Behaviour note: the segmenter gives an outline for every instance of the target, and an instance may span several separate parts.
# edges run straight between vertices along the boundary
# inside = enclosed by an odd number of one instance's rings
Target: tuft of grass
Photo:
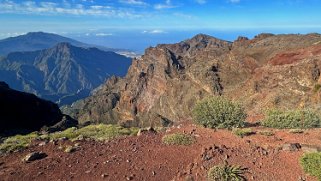
[[[320,92],[318,91],[321,89],[321,85],[319,84],[315,84],[313,89],[314,93]]]
[[[166,135],[162,138],[162,142],[165,144],[170,145],[190,145],[194,143],[195,142],[195,138],[192,136],[188,134],[176,133],[172,134]]]
[[[246,136],[248,136],[256,133],[249,128],[239,129],[240,128],[236,128],[232,130],[233,133],[238,136],[242,138]]]
[[[121,136],[130,136],[137,135],[139,128],[126,128],[115,125],[111,125],[100,124],[96,125],[91,125],[78,129],[73,127],[60,132],[50,133],[52,134],[39,135],[37,132],[26,135],[18,135],[5,139],[3,143],[0,146],[0,151],[5,153],[14,151],[24,149],[29,146],[32,141],[36,139],[43,140],[55,140],[63,138],[66,138],[73,141],[79,139],[80,137],[85,138],[93,139],[97,141],[102,141],[112,139]]]
[[[75,140],[80,137],[93,139],[97,141],[102,141],[112,139],[121,136],[130,136],[137,135],[139,128],[126,128],[119,126],[115,125],[111,125],[100,124],[96,125],[90,125],[79,129],[75,128],[70,128],[64,131],[55,133],[49,135],[50,139],[52,139],[67,138],[71,140]]]
[[[231,165],[225,164],[226,165],[221,165],[215,166],[209,169],[208,174],[207,176],[209,181],[245,181],[246,179],[244,176],[245,173],[247,169],[240,166]]]
[[[299,129],[308,128],[313,128],[320,127],[321,125],[321,118],[317,113],[312,111],[313,110],[284,110],[272,109],[267,112],[266,118],[263,120],[262,125],[268,127],[282,129],[296,129],[301,128]]]
[[[321,153],[319,152],[317,153],[312,153],[304,154],[300,159],[300,163],[306,173],[311,174],[309,175],[314,176],[318,177],[318,180],[321,181]]]
[[[40,135],[36,132],[31,133],[26,135],[16,135],[8,138],[4,140],[4,142],[0,144],[0,152],[7,153],[15,151],[23,150],[23,149],[27,148],[32,141],[33,140],[35,139]]]
[[[273,136],[276,134],[272,131],[266,130],[262,131],[257,132],[261,135],[268,136]]]
[[[289,133],[296,134],[300,134],[304,133],[304,130],[302,129],[293,129],[289,130]]]
[[[223,97],[219,96],[207,98],[197,103],[192,111],[193,115],[193,120],[198,124],[208,128],[233,128],[244,127],[245,123],[246,114],[243,106],[242,105],[231,101]]]

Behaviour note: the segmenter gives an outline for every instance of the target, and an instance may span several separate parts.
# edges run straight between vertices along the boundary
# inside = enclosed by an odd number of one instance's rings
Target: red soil
[[[306,48],[293,51],[288,51],[278,54],[271,59],[269,63],[274,66],[279,65],[292,64],[309,57],[315,56],[321,54],[321,46],[317,45],[318,46],[313,46]]]
[[[135,137],[130,137],[122,138],[106,142],[84,141],[79,141],[81,147],[73,153],[66,153],[59,149],[59,145],[68,145],[75,144],[68,141],[59,141],[57,144],[49,143],[44,146],[39,146],[36,142],[26,150],[0,157],[0,180],[87,180],[110,180],[114,181],[123,180],[144,180],[148,181],[155,180],[187,180],[192,178],[195,180],[206,180],[206,174],[208,169],[213,165],[222,164],[226,157],[229,164],[234,164],[249,168],[246,174],[247,180],[271,180],[290,181],[297,180],[302,177],[312,181],[317,179],[305,175],[299,164],[299,159],[303,152],[299,151],[290,152],[281,150],[280,147],[285,143],[303,143],[321,146],[321,134],[320,129],[310,130],[302,134],[292,134],[285,131],[276,131],[275,136],[265,136],[257,134],[241,138],[234,135],[229,131],[225,130],[220,130],[216,131],[209,129],[201,128],[191,124],[184,124],[184,125],[172,128],[163,133],[155,135],[143,135]],[[195,144],[188,146],[172,146],[164,145],[161,140],[162,136],[174,132],[183,132],[188,133],[193,132],[197,140]],[[46,158],[29,163],[23,163],[21,160],[25,155],[34,151],[42,151],[49,155]],[[259,131],[264,128],[253,128],[253,130]]]

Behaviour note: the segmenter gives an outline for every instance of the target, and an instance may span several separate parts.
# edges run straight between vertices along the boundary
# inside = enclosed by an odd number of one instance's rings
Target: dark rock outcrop
[[[160,45],[146,49],[145,54],[140,58],[134,59],[125,78],[121,79],[117,78],[111,79],[90,97],[84,100],[76,102],[70,107],[66,109],[81,122],[89,121],[94,122],[123,123],[133,125],[146,126],[158,124],[162,124],[159,116],[175,122],[191,118],[191,111],[196,102],[208,96],[221,95],[242,102],[250,113],[260,113],[264,108],[273,107],[282,107],[293,108],[302,107],[317,108],[321,100],[321,94],[313,90],[315,86],[321,84],[320,76],[321,60],[321,35],[317,34],[297,35],[284,35],[260,34],[253,39],[241,38],[234,42],[223,41],[206,35],[201,34],[176,44]]]
[[[0,82],[0,134],[12,134],[39,130],[42,126],[51,126],[57,123],[62,119],[63,115],[57,105],[49,101],[43,100],[31,94],[17,91],[9,88],[7,84],[3,82]]]

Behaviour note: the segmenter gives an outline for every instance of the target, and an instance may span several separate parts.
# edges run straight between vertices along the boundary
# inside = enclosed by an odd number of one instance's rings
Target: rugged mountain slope
[[[18,52],[10,53],[7,57],[0,61],[0,80],[6,81],[11,86],[15,89],[28,92],[33,93],[43,98],[51,100],[63,104],[67,104],[89,95],[90,91],[98,86],[108,77],[112,75],[122,76],[126,74],[128,68],[131,62],[130,59],[112,52],[108,52],[102,51],[96,48],[82,48],[76,47],[68,43],[60,43],[52,48],[39,51],[29,52]]]
[[[81,121],[106,122],[123,122],[124,124],[139,125],[160,124],[169,120],[178,121],[191,118],[191,110],[197,101],[207,96],[216,95],[222,95],[244,103],[248,111],[254,113],[260,113],[264,108],[277,106],[290,108],[303,107],[311,107],[316,108],[320,100],[319,88],[321,82],[320,78],[321,58],[321,35],[317,34],[297,35],[283,35],[261,34],[250,40],[244,36],[233,42],[228,42],[202,34],[176,44],[162,45],[147,49],[141,59],[135,59],[124,79],[112,78],[92,96],[84,100],[74,103],[72,108],[65,110]]]
[[[26,130],[31,131],[38,130],[44,126],[51,126],[57,123],[62,120],[63,116],[57,105],[51,102],[43,100],[39,98],[34,95],[22,92],[17,91],[12,89],[4,82],[0,82],[0,135],[4,133],[4,132],[9,133],[12,131],[17,132]]]

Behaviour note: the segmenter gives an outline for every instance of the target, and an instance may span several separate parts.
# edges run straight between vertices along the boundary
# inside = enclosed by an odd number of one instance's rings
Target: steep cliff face
[[[19,133],[22,131],[34,131],[39,129],[44,126],[52,126],[62,120],[63,116],[57,105],[49,101],[42,100],[34,95],[22,92],[17,91],[12,89],[4,82],[0,82],[0,135],[3,134]]]
[[[243,102],[249,112],[260,113],[264,108],[276,106],[281,107],[316,107],[320,100],[318,89],[320,83],[321,53],[321,35],[317,34],[299,35],[283,35],[261,34],[250,40],[245,37],[240,37],[234,42],[223,41],[206,35],[201,34],[176,44],[165,45],[163,44],[153,48],[148,48],[140,59],[134,59],[125,79],[112,78],[92,96],[84,100],[74,103],[72,107],[66,110],[81,121],[104,122],[120,122],[126,125],[139,125],[162,124],[165,120],[178,121],[190,119],[192,109],[197,101],[207,96],[220,95],[225,96],[231,99]]]

